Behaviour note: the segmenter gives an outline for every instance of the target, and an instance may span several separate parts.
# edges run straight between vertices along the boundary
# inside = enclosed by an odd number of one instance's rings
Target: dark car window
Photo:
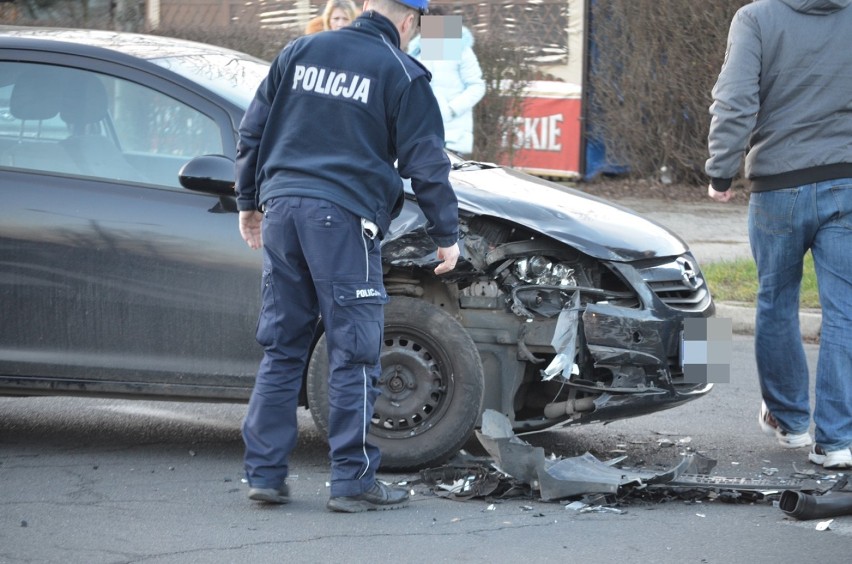
[[[195,109],[150,87],[112,76],[66,67],[27,63],[1,62],[0,75],[4,77],[0,87],[0,166],[178,187],[178,171],[185,162],[197,155],[223,152],[222,133],[214,120]]]

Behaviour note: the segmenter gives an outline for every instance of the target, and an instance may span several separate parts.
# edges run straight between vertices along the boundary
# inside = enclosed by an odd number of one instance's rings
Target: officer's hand
[[[263,214],[259,211],[239,211],[239,229],[242,237],[251,249],[258,250],[262,245],[261,225],[263,218]]]
[[[435,274],[438,275],[446,273],[454,269],[460,255],[458,243],[454,243],[451,247],[439,247],[437,251],[437,258],[444,261],[434,269]]]
[[[722,192],[718,191],[713,188],[712,183],[708,187],[708,196],[716,201],[724,203],[729,202],[733,198],[734,194],[734,190],[730,188],[726,191]]]

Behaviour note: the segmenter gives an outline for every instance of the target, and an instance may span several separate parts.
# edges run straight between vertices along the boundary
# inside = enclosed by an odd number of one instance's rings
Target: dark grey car
[[[247,401],[262,350],[253,340],[259,302],[261,255],[247,248],[238,235],[232,186],[237,124],[266,70],[266,63],[225,49],[164,38],[103,32],[0,27],[0,393],[14,395],[51,394],[209,401]],[[597,198],[505,168],[460,160],[451,154],[453,183],[458,196],[464,260],[449,277],[434,277],[435,250],[425,234],[424,219],[409,188],[404,209],[383,242],[385,284],[392,299],[387,308],[380,397],[376,405],[371,437],[382,447],[385,469],[406,469],[435,464],[447,458],[469,439],[485,407],[507,414],[517,431],[630,417],[671,407],[704,395],[712,385],[684,382],[680,353],[684,319],[710,317],[715,309],[699,268],[683,241],[662,227]],[[320,428],[325,428],[327,361],[320,323],[301,396]]]

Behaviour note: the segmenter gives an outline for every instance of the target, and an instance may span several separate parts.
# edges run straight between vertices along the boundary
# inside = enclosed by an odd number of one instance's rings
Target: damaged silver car
[[[268,66],[265,62],[222,48],[166,38],[98,31],[3,27],[0,36],[0,395],[65,395],[205,401],[248,401],[262,351],[254,341],[260,290],[261,254],[250,251],[238,237],[232,175],[238,124]],[[686,319],[712,317],[714,307],[699,267],[683,241],[663,227],[595,197],[506,168],[451,157],[453,184],[458,195],[464,261],[448,276],[437,278],[431,271],[437,262],[413,193],[407,187],[404,207],[383,242],[384,282],[389,294],[379,396],[372,424],[372,439],[382,447],[384,469],[411,469],[437,465],[470,440],[485,408],[505,414],[516,433],[628,417],[672,407],[707,393],[712,385],[686,382],[682,370],[681,335]],[[327,357],[320,325],[305,376],[302,398],[321,430],[327,427]]]

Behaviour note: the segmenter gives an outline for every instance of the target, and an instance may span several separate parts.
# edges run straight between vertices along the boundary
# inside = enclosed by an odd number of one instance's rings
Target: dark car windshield
[[[269,64],[261,60],[244,56],[240,57],[237,53],[227,54],[203,54],[175,56],[149,59],[154,63],[177,73],[210,90],[242,108],[247,108],[258,86],[268,72]]]

